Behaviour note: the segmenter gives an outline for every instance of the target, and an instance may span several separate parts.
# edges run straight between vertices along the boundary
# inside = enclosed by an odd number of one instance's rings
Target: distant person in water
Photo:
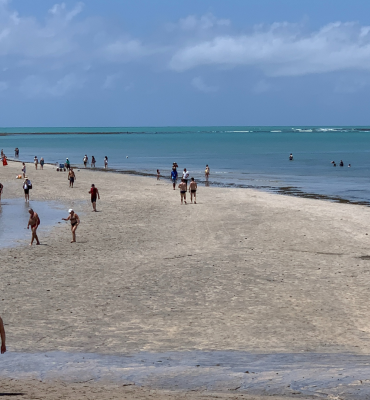
[[[0,182],[0,199],[1,201],[1,197],[3,190],[3,186]]]
[[[173,186],[173,190],[177,189],[176,188],[176,183],[178,175],[176,168],[173,168],[171,172],[171,179]]]
[[[44,158],[42,157],[41,157],[40,162],[40,166],[43,171],[44,162]]]
[[[160,178],[160,172],[157,168],[157,180],[161,179]]]
[[[69,209],[69,216],[66,218],[62,218],[62,220],[69,221],[71,222],[72,239],[71,243],[77,242],[76,241],[76,230],[79,224],[80,224],[80,220],[78,216],[74,211],[73,209]]]
[[[76,180],[75,174],[73,168],[70,168],[68,174],[69,183],[69,187],[72,187],[73,189],[75,178]]]
[[[100,201],[100,195],[98,189],[94,186],[96,185],[92,184],[90,189],[89,194],[91,194],[91,201],[93,209],[93,211],[97,212],[96,207],[96,205],[97,197]]]
[[[341,166],[339,167],[343,167],[344,165],[343,161],[341,160],[339,165]]]
[[[92,156],[91,161],[91,167],[94,167],[95,169],[96,160],[94,156]]]
[[[177,169],[178,168],[178,164],[175,162],[173,162],[172,169]]]
[[[186,205],[187,204],[186,199],[187,185],[184,178],[183,180],[182,178],[180,185],[179,183],[178,187],[180,190],[181,199],[181,203],[182,205],[184,201]]]
[[[15,157],[18,158],[19,156],[19,149],[17,146],[15,149]]]
[[[210,169],[207,163],[205,170],[205,178],[208,182],[208,180],[210,173]]]
[[[1,354],[4,354],[6,351],[6,336],[5,332],[4,325],[2,318],[0,316],[0,329],[1,347]]]
[[[294,154],[290,153],[289,158],[290,161],[294,160],[293,159],[293,155]]]
[[[194,204],[196,204],[196,198],[197,184],[194,179],[192,176],[191,181],[189,185],[189,188],[191,203],[193,203],[193,196],[194,198]]]
[[[351,167],[351,164],[348,164],[348,167]]]
[[[37,229],[40,224],[40,219],[37,213],[32,210],[34,209],[30,208],[29,211],[30,216],[27,227],[28,230],[31,225],[32,236],[31,243],[30,241],[30,245],[31,247],[35,238],[36,240],[36,244],[39,245],[40,245],[40,243],[37,234]]]
[[[88,161],[88,157],[86,154],[83,159],[84,167],[86,168]]]
[[[334,161],[333,166],[336,167],[336,163]]]
[[[26,176],[26,166],[24,162],[22,164],[22,173],[24,179]]]
[[[104,161],[104,168],[107,169],[108,167],[108,158],[109,157],[105,156]]]

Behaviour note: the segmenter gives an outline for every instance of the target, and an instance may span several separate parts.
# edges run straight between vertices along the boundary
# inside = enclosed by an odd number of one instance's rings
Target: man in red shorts
[[[91,195],[91,202],[93,207],[93,211],[97,212],[96,207],[96,203],[97,197],[100,201],[100,197],[98,189],[96,188],[94,184],[92,184],[89,192]]]

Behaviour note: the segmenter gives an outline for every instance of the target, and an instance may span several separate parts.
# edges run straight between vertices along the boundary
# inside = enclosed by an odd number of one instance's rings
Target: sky
[[[48,0],[0,0],[0,127],[67,126],[166,126],[333,125],[370,125],[368,93],[370,89],[370,0],[94,0],[57,2]]]

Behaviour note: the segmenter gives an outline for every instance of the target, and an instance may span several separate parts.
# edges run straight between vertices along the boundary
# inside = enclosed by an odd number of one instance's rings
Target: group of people
[[[83,158],[83,163],[85,168],[86,168],[89,162],[89,159],[87,155],[85,153],[85,156]],[[96,160],[94,156],[92,156],[91,159],[91,167],[94,168],[95,168],[96,164]],[[104,158],[104,168],[107,169],[108,167],[108,158],[106,155]]]
[[[342,167],[344,166],[344,164],[343,160],[340,160],[339,166]],[[335,168],[337,165],[335,161],[331,161],[331,165],[332,163]],[[351,167],[351,164],[348,164],[348,167]]]
[[[186,194],[189,189],[191,204],[192,203],[196,204],[196,200],[197,184],[195,181],[194,177],[192,177],[189,184],[189,188],[188,187],[188,183],[190,175],[189,171],[185,167],[182,174],[181,181],[178,186],[178,190],[180,188],[181,204],[187,204],[186,198]],[[176,184],[178,177],[178,173],[177,171],[178,165],[175,161],[172,166],[171,175],[171,179],[174,191],[176,188]],[[205,171],[205,178],[207,182],[210,174],[210,169],[207,163]],[[159,179],[159,172],[157,169],[157,179]]]

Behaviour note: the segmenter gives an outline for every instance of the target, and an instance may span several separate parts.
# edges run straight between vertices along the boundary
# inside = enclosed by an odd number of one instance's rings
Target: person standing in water
[[[26,202],[29,201],[29,192],[31,185],[31,183],[27,176],[26,175],[23,183],[23,187],[25,196],[25,200]]]
[[[17,146],[15,149],[15,157],[18,158],[19,156],[19,149]]]
[[[96,185],[92,184],[90,189],[89,194],[91,194],[91,202],[93,207],[93,211],[97,212],[96,207],[96,203],[97,197],[100,201],[100,195],[98,189],[94,186]]]
[[[78,216],[74,211],[73,209],[69,209],[69,214],[68,218],[62,218],[62,220],[69,221],[71,222],[72,239],[71,243],[77,242],[76,241],[76,230],[79,224],[80,224],[80,220]]]
[[[1,347],[1,354],[4,354],[6,351],[6,336],[5,332],[4,325],[2,318],[0,316],[0,329]]]
[[[193,203],[193,196],[194,198],[194,204],[196,204],[196,198],[197,184],[192,176],[189,186],[189,191],[191,199],[191,203]]]
[[[83,159],[84,167],[86,168],[88,161],[88,157],[86,154]]]
[[[76,178],[75,175],[73,168],[70,168],[68,173],[69,185],[69,186],[73,188],[74,182]]]
[[[92,156],[91,161],[91,167],[94,167],[95,169],[96,160],[94,156]]]
[[[289,158],[290,162],[291,161],[293,160],[293,156],[292,153],[290,153]]]
[[[207,182],[209,177],[210,171],[210,169],[207,163],[205,170],[205,178]]]
[[[104,168],[107,169],[108,167],[108,158],[109,157],[105,156],[104,161]]]
[[[37,229],[40,224],[40,219],[37,213],[32,210],[34,209],[30,208],[29,211],[30,216],[29,221],[27,227],[28,230],[31,225],[32,236],[31,243],[30,241],[30,245],[31,247],[35,238],[36,240],[36,244],[39,245],[40,245],[40,243],[37,234]]]
[[[186,199],[187,185],[184,178],[183,180],[182,178],[180,185],[179,183],[178,187],[180,190],[181,199],[181,203],[182,205],[184,201],[186,205],[187,204]]]

